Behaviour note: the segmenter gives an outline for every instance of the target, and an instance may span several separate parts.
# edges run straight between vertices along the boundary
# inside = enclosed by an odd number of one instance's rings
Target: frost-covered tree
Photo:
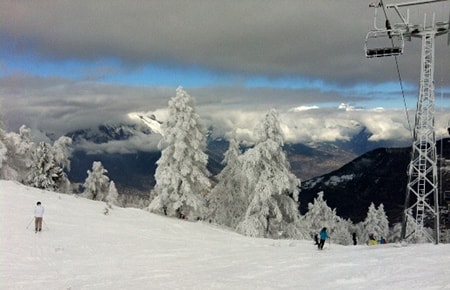
[[[335,225],[337,215],[335,209],[332,209],[329,207],[324,199],[324,191],[319,192],[317,198],[314,199],[313,203],[308,203],[308,212],[304,216],[304,220],[305,224],[309,230],[309,232],[311,239],[316,233],[317,235],[324,226],[328,229],[331,234],[331,228]]]
[[[405,234],[405,238],[402,242],[411,243],[425,243],[429,241],[429,238],[422,232],[416,235],[416,221],[412,215],[410,209],[407,217],[406,230]],[[401,242],[401,237],[402,223],[396,223],[393,227],[388,236],[388,242]],[[432,237],[433,230],[426,227],[426,232]]]
[[[217,176],[218,183],[216,185],[211,191],[208,199],[209,201],[208,208],[210,212],[209,218],[215,222],[233,228],[235,228],[244,215],[248,204],[247,197],[244,195],[241,187],[242,181],[245,175],[242,171],[239,157],[241,153],[235,134],[233,133],[229,141],[229,146],[224,155],[224,159],[222,162],[225,166]]]
[[[0,178],[16,180],[39,188],[43,188],[60,192],[68,192],[70,189],[70,183],[64,169],[70,170],[71,138],[63,136],[56,141],[52,147],[49,143],[42,142],[36,146],[31,140],[31,130],[24,125],[19,128],[19,134],[12,132],[6,133],[0,128],[0,152],[1,161],[0,172]],[[42,163],[47,161],[47,164]]]
[[[3,179],[6,171],[7,149],[5,142],[6,133],[4,129],[4,125],[1,116],[1,111],[0,112],[0,179]],[[0,109],[1,109],[1,105],[0,107]]]
[[[343,245],[349,245],[353,243],[352,234],[353,232],[350,230],[353,228],[353,224],[351,220],[347,220],[337,216],[334,225],[331,229],[332,236],[331,234],[330,236],[330,240],[334,243],[340,244]]]
[[[110,206],[119,204],[118,203],[118,197],[119,197],[117,189],[115,185],[114,181],[110,181],[107,195],[105,199],[106,203]]]
[[[401,235],[402,225],[403,224],[399,223],[394,224],[394,225],[388,236],[388,242],[392,243],[393,242],[417,243],[424,243],[429,242],[428,237],[425,236],[422,231],[419,235],[415,235],[415,233],[416,227],[414,218],[411,215],[407,224],[406,231],[406,236],[404,240],[402,242]],[[429,229],[430,236],[432,233],[432,229]]]
[[[35,144],[31,140],[30,134],[31,130],[24,125],[19,128],[19,133],[11,132],[4,134],[2,142],[6,147],[3,165],[0,178],[4,179],[15,180],[23,183],[28,179],[29,173],[32,163],[33,153],[35,149]]]
[[[53,149],[48,143],[44,142],[40,142],[38,146],[32,156],[32,163],[27,180],[27,184],[37,188],[61,192],[66,192],[70,184],[68,180],[67,176],[63,170],[58,164],[55,159]]]
[[[371,203],[368,209],[367,215],[365,219],[362,223],[362,232],[361,241],[365,243],[369,242],[369,235],[373,235],[376,239],[378,236],[376,231],[378,227],[378,220],[377,211],[375,205]]]
[[[70,170],[70,159],[72,152],[71,146],[72,142],[72,138],[65,136],[61,136],[60,138],[55,141],[53,145],[53,149],[55,160],[60,166],[64,169]]]
[[[100,161],[94,161],[92,165],[92,170],[88,170],[87,173],[88,175],[84,183],[85,192],[82,195],[87,198],[94,200],[105,201],[108,194],[110,184],[109,177],[105,175],[108,171],[105,169]]]
[[[369,240],[369,235],[373,235],[377,239],[382,237],[386,238],[389,234],[389,223],[382,204],[379,205],[378,210],[372,202],[368,209],[367,215],[365,219],[362,224],[362,235],[360,238],[362,242],[367,243]]]
[[[2,126],[1,125],[1,120],[0,123],[0,179],[4,179],[7,174],[7,162],[6,164],[7,158],[7,152],[8,152],[5,142],[4,144],[5,138],[5,131],[4,131]]]
[[[381,239],[381,237],[382,237],[386,239],[389,234],[389,223],[388,218],[386,214],[384,209],[384,205],[382,203],[378,206],[377,211],[377,218],[379,222],[378,225],[378,233]]]
[[[308,212],[304,215],[303,220],[307,228],[311,238],[315,235],[318,234],[323,227],[326,227],[330,236],[334,243],[349,245],[351,242],[352,237],[350,232],[350,228],[352,225],[351,221],[345,220],[340,217],[336,214],[336,209],[332,209],[329,207],[324,199],[324,192],[319,192],[317,198],[315,198],[313,203],[308,203]]]
[[[194,99],[180,87],[176,89],[176,96],[169,101],[169,118],[163,126],[163,136],[159,145],[162,150],[160,159],[157,162],[157,167],[155,175],[156,184],[151,194],[153,199],[149,206],[149,210],[156,213],[165,214],[172,216],[184,217],[190,219],[203,218],[206,212],[205,205],[205,195],[209,192],[210,188],[209,173],[206,167],[208,159],[206,152],[206,129],[194,108]]]
[[[300,226],[300,216],[298,208],[298,200],[300,181],[290,170],[290,166],[282,147],[284,140],[280,126],[277,112],[271,109],[257,131],[260,137],[260,141],[255,147],[250,149],[241,156],[241,168],[246,177],[245,184],[241,185],[243,192],[248,198],[249,204],[243,219],[237,226],[237,230],[246,235],[257,237],[264,237],[277,238],[281,237],[296,238],[303,237]]]

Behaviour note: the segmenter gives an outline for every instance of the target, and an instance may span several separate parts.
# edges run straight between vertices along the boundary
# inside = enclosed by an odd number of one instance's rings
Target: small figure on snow
[[[378,244],[378,241],[375,239],[374,234],[370,234],[369,237],[369,246],[376,245]]]
[[[353,245],[357,245],[357,239],[355,231],[352,235],[353,243]]]
[[[379,242],[379,244],[386,244],[386,242],[385,238],[381,236]]]
[[[329,237],[327,232],[327,228],[325,226],[320,232],[320,242],[318,246],[319,250],[322,250],[324,246],[326,239],[330,238]]]
[[[40,201],[38,201],[34,210],[35,224],[35,232],[41,231],[44,212],[44,207],[42,206]]]
[[[317,245],[319,245],[319,241],[318,234],[315,234],[314,237],[315,245],[319,246]]]

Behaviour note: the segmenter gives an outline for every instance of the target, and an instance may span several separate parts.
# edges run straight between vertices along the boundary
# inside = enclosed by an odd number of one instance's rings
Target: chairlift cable
[[[399,66],[398,59],[396,55],[394,55],[396,66],[397,73],[400,86],[403,100],[404,107],[408,125],[412,140],[414,141],[414,135],[411,124],[410,119],[409,112],[408,112],[406,99],[404,91],[403,83]],[[386,9],[382,0],[380,0],[380,1],[379,5],[382,7],[384,15],[385,15],[386,23],[386,29],[391,29],[390,24],[386,10]],[[391,44],[393,48],[395,47],[393,39],[391,37]]]
[[[399,67],[397,56],[394,56],[396,65],[399,82],[401,89],[404,107],[408,125],[412,140],[414,141],[414,136],[412,128],[409,114],[407,106],[407,104],[404,91],[402,79]]]

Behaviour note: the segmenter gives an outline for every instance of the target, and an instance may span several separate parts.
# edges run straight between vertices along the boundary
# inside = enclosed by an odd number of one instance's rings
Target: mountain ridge
[[[284,149],[291,166],[291,171],[302,180],[299,206],[301,213],[306,213],[308,203],[312,202],[319,191],[324,191],[324,196],[329,206],[337,210],[338,215],[356,222],[363,220],[371,202],[376,204],[383,203],[387,214],[391,223],[399,221],[403,207],[407,176],[406,172],[410,159],[410,147],[401,147],[393,148],[389,147],[371,148],[381,144],[368,141],[371,135],[367,128],[362,129],[347,142],[304,144],[285,144]],[[108,171],[108,175],[115,183],[120,193],[131,194],[148,195],[155,184],[154,175],[156,168],[156,162],[160,156],[160,151],[140,151],[125,153],[86,152],[80,144],[87,141],[101,143],[131,139],[138,132],[144,136],[151,136],[157,134],[147,127],[135,124],[129,125],[110,125],[100,126],[96,129],[80,130],[68,135],[73,137],[75,150],[72,159],[72,169],[69,173],[69,179],[76,183],[83,183],[91,166],[93,161],[100,161]],[[223,167],[222,163],[223,155],[228,148],[228,141],[222,138],[211,138],[213,129],[210,128],[207,140],[208,169],[213,176],[219,173]],[[443,148],[447,157],[450,158],[448,139],[444,139],[437,148]]]

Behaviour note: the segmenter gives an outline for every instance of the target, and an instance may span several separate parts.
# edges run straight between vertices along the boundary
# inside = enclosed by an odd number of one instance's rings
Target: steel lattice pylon
[[[439,243],[439,204],[436,143],[434,123],[435,108],[434,87],[434,45],[436,36],[448,34],[450,43],[449,22],[435,22],[433,17],[432,24],[427,26],[426,14],[423,25],[413,25],[409,23],[409,16],[405,17],[400,13],[399,8],[447,1],[448,0],[428,0],[386,5],[381,1],[377,4],[370,4],[375,10],[374,30],[368,33],[365,44],[366,56],[370,58],[374,57],[395,56],[403,53],[404,39],[409,40],[413,37],[422,39],[420,88],[415,119],[411,161],[408,168],[408,179],[401,233],[402,240],[409,236],[414,235],[418,241],[423,237],[435,243]],[[393,8],[402,21],[392,27],[387,17],[385,8]],[[381,36],[386,36],[390,41],[390,46],[369,47],[369,41]],[[385,29],[378,28],[376,18],[378,8],[383,8],[386,18]],[[434,220],[434,235],[430,235],[425,229],[430,225],[430,220]],[[412,231],[407,233],[407,223],[412,223]]]
[[[435,135],[434,120],[435,104],[433,78],[434,78],[434,44],[436,32],[434,29],[422,33],[422,50],[421,67],[420,88],[415,121],[414,134],[414,140],[412,146],[412,156],[408,171],[408,177],[407,191],[405,201],[405,210],[403,219],[402,234],[402,239],[411,233],[406,233],[407,217],[411,215],[414,219],[415,231],[412,233],[418,238],[425,237],[429,240],[437,243],[439,240],[439,207],[438,192],[436,140]],[[424,227],[428,221],[427,218],[432,218],[434,221],[434,236],[430,236]],[[411,197],[416,199],[411,203]]]

